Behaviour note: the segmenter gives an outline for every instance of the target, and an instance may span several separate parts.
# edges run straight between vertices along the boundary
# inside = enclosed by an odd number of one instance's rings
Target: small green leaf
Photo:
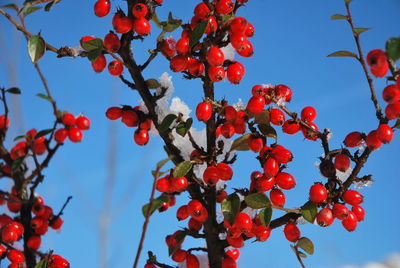
[[[240,199],[238,195],[234,193],[225,198],[221,204],[221,209],[223,213],[225,219],[232,225],[235,220],[240,208]]]
[[[267,110],[263,110],[262,112],[255,115],[254,122],[257,124],[262,124],[269,125],[270,123],[270,112]]]
[[[186,234],[186,232],[179,232],[178,234],[174,236],[174,237],[176,241],[176,246],[172,247],[170,247],[169,246],[168,251],[170,257],[178,248],[180,248],[182,243],[185,238]]]
[[[372,29],[370,28],[354,28],[353,31],[355,34],[359,35],[364,32]]]
[[[158,27],[162,29],[163,27],[158,17],[156,12],[154,10],[152,19],[153,21],[156,25]]]
[[[226,14],[228,15],[223,15],[222,18],[222,22],[223,24],[233,18],[235,16],[232,14]]]
[[[352,2],[352,0],[345,0],[346,3],[348,3]]]
[[[158,162],[156,166],[157,169],[161,169],[166,163],[173,159],[173,156],[171,156]]]
[[[91,62],[95,61],[102,53],[102,49],[97,49],[95,50],[89,51],[87,57]]]
[[[166,195],[162,194],[157,198],[153,200],[151,209],[150,210],[150,214],[151,216],[154,212],[156,210],[161,207],[164,202],[168,202],[169,201],[169,197]],[[142,208],[142,213],[144,217],[146,217],[148,209],[149,209],[149,204],[145,204]]]
[[[31,7],[24,8],[23,14],[25,15],[23,16],[26,16],[32,13],[41,9],[43,7],[37,6],[29,6]]]
[[[0,7],[3,8],[5,8],[12,9],[18,12],[19,9],[17,5],[15,4],[9,3],[11,4],[7,4]]]
[[[36,95],[36,96],[48,101],[51,102],[51,98],[48,96],[44,94],[40,93]]]
[[[176,127],[176,131],[180,136],[184,137],[186,134],[185,124],[186,123],[183,122],[179,123]]]
[[[301,237],[297,242],[297,246],[302,249],[307,253],[311,255],[314,253],[314,246],[311,240],[306,237]]]
[[[335,14],[331,16],[331,20],[347,20],[348,18],[347,16],[340,14]]]
[[[307,258],[307,255],[301,251],[298,250],[298,255],[302,258]]]
[[[146,80],[146,84],[149,89],[155,89],[161,87],[161,85],[158,80],[151,78],[153,79],[150,79]]]
[[[167,23],[164,27],[163,25],[163,31],[168,32],[172,32],[179,28],[181,26],[182,22],[180,19],[179,22],[171,22]]]
[[[271,205],[270,201],[266,195],[262,193],[254,193],[245,197],[245,201],[248,206],[254,209],[258,209],[270,207]]]
[[[15,137],[13,140],[14,142],[18,140],[23,139],[27,136],[24,135],[22,135]]]
[[[313,223],[318,212],[318,209],[316,204],[310,201],[308,201],[301,207],[301,211],[302,215],[308,222]]]
[[[170,172],[172,170],[170,169],[169,169],[165,171],[161,171],[158,173],[158,177],[157,174],[156,170],[152,170],[151,172],[154,178],[155,177],[157,176],[157,178],[161,177],[166,174]]]
[[[236,139],[233,143],[230,150],[231,152],[236,150],[239,151],[249,151],[248,140],[251,135],[252,134],[248,133]]]
[[[268,227],[270,223],[272,217],[272,213],[273,211],[271,207],[267,207],[263,209],[259,212],[259,217],[262,223],[265,227]]]
[[[98,38],[94,38],[94,39],[84,42],[83,41],[82,48],[89,52],[92,51],[96,50],[103,49],[103,43],[102,39]]]
[[[400,59],[400,38],[392,38],[388,40],[386,44],[386,48],[389,58],[393,60],[394,61],[396,61]]]
[[[46,259],[44,259],[42,260],[33,267],[35,268],[46,268]]]
[[[35,139],[37,139],[50,133],[54,130],[52,129],[46,129],[41,131],[36,134]]]
[[[21,94],[21,90],[20,89],[16,87],[14,87],[7,89],[6,92],[13,94]]]
[[[37,63],[40,58],[44,55],[45,51],[45,43],[42,37],[38,35],[34,35],[30,37],[28,43],[28,52],[31,60],[34,64]]]
[[[201,38],[205,32],[208,24],[208,20],[204,20],[199,23],[191,33],[190,36],[190,47],[192,48]]]
[[[395,128],[400,129],[400,119],[397,119],[397,120],[394,126],[392,127]]]
[[[193,165],[192,162],[188,161],[184,161],[180,163],[174,168],[173,175],[174,178],[179,178],[185,176],[191,169]]]
[[[159,131],[162,132],[163,132],[167,131],[170,127],[170,126],[177,117],[175,114],[168,114],[163,120],[159,127]]]
[[[12,166],[12,168],[11,166],[13,172],[14,172],[19,169],[19,168],[23,162],[25,158],[25,156],[21,156],[23,157],[20,157],[13,161]]]
[[[278,143],[278,138],[276,130],[270,125],[264,124],[259,124],[258,127],[262,134],[266,136],[267,137],[269,137],[274,138]]]
[[[357,55],[352,52],[348,51],[344,51],[344,50],[342,51],[338,51],[330,54],[326,57],[352,57],[357,59],[358,57]]]
[[[48,12],[49,11],[53,8],[53,6],[59,1],[53,1],[47,4],[46,5],[44,9],[44,10]]]

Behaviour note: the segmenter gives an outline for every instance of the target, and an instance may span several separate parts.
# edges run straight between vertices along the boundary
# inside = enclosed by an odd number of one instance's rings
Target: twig
[[[295,254],[297,258],[297,259],[301,265],[302,268],[306,268],[305,264],[303,263],[305,262],[303,262],[298,250],[297,246],[295,246]]]
[[[43,85],[52,105],[53,109],[54,116],[55,116],[57,120],[58,117],[58,110],[56,104],[56,102],[52,96],[51,92],[46,79],[44,76],[42,71],[38,63],[35,63],[34,66],[37,71],[39,75]]]
[[[124,78],[123,74],[122,76],[121,74],[119,77],[123,83],[124,83],[133,90],[137,89],[136,88],[136,85],[133,83]]]
[[[63,216],[63,212],[70,201],[73,197],[71,196],[69,196],[63,205],[61,209],[57,215],[56,214],[56,218],[59,218],[62,214]]]
[[[146,62],[142,65],[139,65],[139,68],[143,71],[155,58],[158,54],[158,50],[156,49],[157,50],[152,50],[150,53],[150,55]]]

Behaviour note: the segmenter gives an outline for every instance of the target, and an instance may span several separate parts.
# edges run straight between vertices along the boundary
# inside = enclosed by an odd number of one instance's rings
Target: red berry
[[[191,229],[189,230],[200,231],[202,227],[202,223],[198,221],[193,218],[191,218],[188,223],[188,228]]]
[[[56,254],[55,254],[51,256],[52,262],[49,267],[50,268],[69,268],[70,266],[69,262],[60,256]]]
[[[272,189],[270,193],[270,198],[272,203],[277,206],[283,207],[286,201],[286,198],[283,192],[279,189]]]
[[[357,205],[352,207],[352,211],[356,216],[358,221],[363,221],[365,217],[365,211],[363,207]]]
[[[12,223],[10,223],[4,227],[1,232],[1,237],[3,242],[4,241],[6,243],[12,244],[20,238],[19,233],[17,229]]]
[[[247,41],[248,43],[247,36],[243,33],[237,33],[239,34],[234,34],[230,35],[230,40],[233,47],[238,50],[243,50],[246,46]]]
[[[247,40],[247,41],[244,42],[243,46],[236,50],[239,55],[243,57],[250,57],[254,54],[254,50],[253,46],[251,42]]]
[[[227,196],[227,192],[223,190],[221,191],[217,194],[217,203],[221,203]]]
[[[366,139],[366,143],[369,149],[373,151],[376,150],[381,147],[382,143],[378,136],[378,132],[376,130],[372,130],[367,136]]]
[[[5,115],[0,115],[0,129],[3,130],[7,128],[8,128],[8,127],[10,123],[10,119],[7,117],[6,119]]]
[[[195,255],[189,254],[187,254],[186,259],[186,267],[189,268],[200,268],[200,263],[198,259]]]
[[[262,138],[254,135],[250,135],[248,139],[248,145],[250,149],[254,152],[258,152],[262,149],[263,145],[263,141]]]
[[[126,33],[132,30],[133,26],[133,20],[125,15],[120,9],[114,16],[112,20],[112,24],[114,28],[117,33]]]
[[[241,212],[237,214],[233,227],[238,229],[243,233],[251,231],[252,227],[252,221],[249,215],[245,213]]]
[[[308,106],[304,108],[303,109],[301,112],[301,119],[306,122],[311,122],[315,120],[317,114],[315,108],[311,106]]]
[[[157,267],[153,264],[146,264],[145,263],[144,268],[155,268]]]
[[[170,58],[174,56],[176,52],[176,42],[173,37],[168,37],[168,38],[163,40],[162,43],[161,47],[162,53],[165,56]]]
[[[334,161],[334,165],[336,169],[342,172],[346,172],[349,169],[350,165],[350,158],[345,154],[337,154]]]
[[[100,54],[91,64],[94,71],[98,73],[102,72],[105,68],[107,64],[107,62],[105,56],[102,54]]]
[[[192,200],[188,203],[187,208],[187,210],[190,216],[191,215],[193,217],[198,215],[202,212],[203,206],[200,201],[196,200]]]
[[[228,250],[226,251],[226,255],[227,255],[233,259],[236,260],[240,257],[240,251],[237,249],[230,249],[232,250]]]
[[[218,0],[215,7],[217,12],[220,14],[226,15],[227,14],[232,12],[234,7],[234,2],[233,4],[232,0]]]
[[[191,59],[189,62],[188,70],[192,76],[198,77],[201,76],[204,72],[205,68],[204,64],[199,60],[197,59]]]
[[[119,119],[122,115],[122,109],[118,107],[110,107],[106,112],[106,117],[110,120],[115,120]]]
[[[174,72],[180,72],[185,71],[188,67],[189,62],[188,59],[189,59],[187,56],[183,55],[177,55],[172,58],[170,62],[170,69]]]
[[[181,249],[177,249],[172,255],[172,260],[174,260],[176,262],[182,262],[186,259],[187,253],[186,251]]]
[[[139,117],[136,112],[137,111],[131,110],[126,110],[122,112],[122,118],[121,120],[126,126],[131,127],[136,127],[139,123]]]
[[[7,258],[13,263],[18,263],[23,262],[25,261],[25,257],[23,253],[20,251],[15,249],[10,249],[7,255]]]
[[[109,51],[114,53],[118,51],[120,49],[121,43],[117,35],[112,32],[111,32],[105,36],[104,41],[104,47]]]
[[[275,125],[280,126],[285,122],[285,114],[279,109],[274,108],[270,109],[270,122]]]
[[[274,177],[270,177],[262,176],[261,178],[256,181],[256,187],[258,191],[262,193],[268,191],[273,187],[275,183],[275,179]]]
[[[370,51],[367,56],[367,62],[369,65],[371,69],[371,73],[375,76],[377,77],[381,77],[385,76],[388,71],[389,67],[387,60],[386,54],[383,50],[377,49]]]
[[[291,151],[280,145],[278,145],[274,147],[271,152],[271,156],[280,164],[285,164],[293,160],[293,156],[291,152]]]
[[[156,185],[156,189],[161,192],[168,192],[170,187],[169,182],[169,180],[165,177],[158,179]]]
[[[62,123],[67,126],[72,126],[76,124],[76,120],[74,115],[70,113],[65,113],[62,118]]]
[[[285,121],[282,127],[282,131],[287,134],[293,134],[297,133],[300,129],[300,125],[296,123],[294,119],[290,119]]]
[[[134,20],[133,24],[133,28],[136,33],[141,36],[145,36],[149,34],[151,30],[151,25],[147,19],[143,17],[142,17]]]
[[[363,201],[363,197],[358,191],[354,190],[348,190],[343,194],[342,198],[346,203],[351,205],[354,206],[361,204]]]
[[[237,268],[237,265],[234,259],[228,256],[229,257],[225,257],[222,262],[222,268]]]
[[[288,86],[284,85],[276,85],[275,88],[275,95],[278,100],[283,100],[286,102],[290,102],[292,98],[292,91]]]
[[[385,124],[382,124],[378,127],[377,132],[377,136],[381,142],[385,144],[390,143],[393,138],[393,134],[394,136],[393,130],[389,125]]]
[[[274,158],[270,157],[268,158],[267,158],[263,166],[264,172],[265,175],[269,177],[273,177],[277,175],[279,171],[279,164]]]
[[[261,96],[254,96],[250,98],[246,108],[247,110],[248,111],[253,114],[258,114],[262,112],[264,108],[265,104],[265,98]]]
[[[206,168],[203,174],[203,179],[205,183],[211,186],[215,185],[218,181],[220,177],[219,171],[217,167],[213,166],[210,166]]]
[[[345,138],[343,142],[346,147],[348,147],[352,148],[360,146],[363,140],[362,134],[359,132],[350,132]]]
[[[286,224],[284,228],[284,233],[287,240],[291,242],[296,242],[300,237],[300,231],[296,224],[290,223],[291,224]]]
[[[226,72],[227,72],[227,77],[229,81],[233,84],[239,84],[243,77],[245,73],[245,68],[240,62],[234,61],[229,65]]]
[[[222,81],[225,77],[225,71],[223,67],[219,66],[220,67],[210,66],[208,70],[208,75],[211,81],[214,82],[218,82]]]
[[[245,34],[248,37],[253,37],[255,32],[254,26],[250,23],[248,23],[246,27]]]
[[[342,224],[345,229],[350,232],[355,230],[357,226],[358,220],[357,222],[357,218],[354,212],[349,210],[348,215],[343,221],[342,219]]]
[[[227,122],[225,122],[221,127],[221,133],[224,137],[228,139],[232,137],[233,136],[235,132],[235,128],[234,127],[231,123]]]
[[[344,205],[339,203],[337,203],[333,205],[332,210],[333,216],[340,220],[344,220],[348,216],[349,212],[348,208]]]
[[[229,245],[235,248],[240,248],[244,246],[244,241],[242,237],[241,236],[235,237],[227,236],[227,239],[226,239]],[[240,232],[239,230],[239,234],[240,236]]]
[[[216,32],[218,28],[218,24],[216,18],[214,16],[210,16],[205,20],[208,20],[208,25],[207,25],[205,33],[206,35]]]
[[[187,210],[187,205],[182,205],[184,206],[179,207],[176,213],[176,216],[178,220],[179,221],[187,219],[189,216],[189,214]]]
[[[88,118],[85,116],[82,115],[76,118],[76,124],[79,129],[84,130],[88,130],[90,127],[90,122],[89,118]]]
[[[146,5],[142,3],[138,3],[133,6],[132,11],[133,16],[137,18],[141,18],[146,16],[148,12],[148,9]]]
[[[384,100],[388,103],[395,103],[400,101],[400,88],[397,84],[393,84],[388,86],[383,90],[382,96]]]
[[[110,62],[108,66],[108,70],[111,75],[116,76],[120,76],[123,72],[124,69],[123,64],[122,62],[115,60],[111,62]]]
[[[80,129],[75,127],[70,127],[68,131],[68,136],[70,140],[71,141],[77,143],[75,142],[80,142],[83,138],[83,134],[81,130]]]
[[[316,220],[318,224],[322,227],[326,227],[332,225],[334,218],[332,212],[329,208],[324,208],[320,210],[316,217]]]
[[[208,63],[213,66],[221,66],[224,62],[225,59],[224,54],[221,49],[215,46],[212,46],[209,50],[206,57]]]
[[[143,146],[147,144],[149,140],[149,134],[147,130],[141,129],[138,128],[134,133],[134,140],[137,145]]]
[[[229,21],[229,25],[231,33],[235,34],[240,33],[244,33],[246,30],[248,22],[247,21],[244,17],[235,17]]]
[[[211,117],[213,111],[212,106],[210,103],[206,102],[202,102],[198,104],[196,110],[196,116],[199,121],[207,122]]]
[[[233,106],[226,106],[223,111],[223,114],[225,118],[227,121],[232,123],[236,120],[238,116],[238,112],[236,110]]]
[[[176,44],[176,50],[179,54],[183,55],[187,55],[189,53],[190,47],[190,38],[186,37],[182,37],[184,38],[179,39],[177,43]]]
[[[311,202],[318,204],[324,202],[327,200],[327,190],[321,183],[317,183],[310,187],[309,196]]]
[[[194,11],[195,17],[202,19],[205,19],[210,12],[210,10],[206,4],[202,2],[195,7]]]
[[[307,128],[301,127],[302,131],[305,138],[309,140],[316,141],[318,139],[318,135],[314,132],[311,130]],[[311,128],[312,129],[317,132],[318,132],[318,128],[317,125],[311,122],[308,123]]]
[[[218,163],[216,167],[218,172],[218,175],[221,180],[225,180],[226,181],[231,179],[233,175],[233,171],[231,167],[228,164],[224,163]]]
[[[275,178],[276,184],[280,187],[285,190],[289,190],[295,187],[296,183],[293,176],[291,174],[284,172],[280,172]]]
[[[110,1],[106,0],[99,0],[95,3],[94,7],[94,11],[95,15],[99,17],[103,17],[107,15],[108,15],[109,11],[110,11],[111,5]]]
[[[68,131],[64,128],[60,128],[62,129],[59,129],[55,132],[54,137],[55,141],[59,143],[64,143],[64,142],[68,136]]]
[[[386,108],[385,107],[385,111],[386,117],[390,120],[394,120],[392,119],[400,118],[400,102],[398,102],[396,103],[388,104]]]
[[[30,237],[27,242],[27,246],[31,249],[36,251],[37,250],[40,248],[41,242],[41,237],[37,235],[34,235]]]

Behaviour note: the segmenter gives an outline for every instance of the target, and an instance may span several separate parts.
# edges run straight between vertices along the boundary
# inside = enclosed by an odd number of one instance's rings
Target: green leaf
[[[46,259],[44,259],[42,260],[33,267],[35,268],[46,268]]]
[[[96,60],[102,53],[102,49],[98,49],[90,51],[89,51],[87,56],[90,61],[92,62]]]
[[[158,173],[158,177],[157,174],[156,170],[152,170],[151,172],[153,176],[153,177],[157,177],[157,178],[161,177],[166,174],[170,172],[172,170],[170,169],[169,169],[165,171],[161,171]]]
[[[37,6],[29,6],[31,7],[24,8],[23,14],[25,15],[23,16],[26,16],[32,13],[41,9],[43,7]]]
[[[163,31],[168,32],[172,32],[174,31],[182,25],[182,20],[178,19],[174,19],[171,12],[169,12],[168,19],[168,21],[163,26]]]
[[[301,207],[301,211],[302,215],[308,222],[313,223],[318,212],[318,209],[316,204],[310,201],[308,201]]]
[[[400,38],[392,38],[387,41],[386,46],[387,53],[390,59],[391,59],[394,61],[396,61],[400,59]]]
[[[158,17],[156,12],[154,10],[152,19],[153,21],[156,25],[158,27],[162,29],[163,27]]]
[[[271,205],[269,198],[264,194],[262,193],[254,193],[245,197],[245,201],[248,206],[254,209],[258,209],[270,207]]]
[[[176,128],[176,132],[183,137],[185,136],[190,129],[192,125],[193,121],[193,119],[192,118],[188,118],[186,122],[180,122]]]
[[[34,35],[30,37],[28,43],[28,52],[31,60],[34,64],[37,63],[40,58],[44,55],[45,51],[45,43],[42,37],[38,35]]]
[[[178,248],[180,248],[182,243],[185,238],[186,234],[186,232],[179,232],[178,234],[174,236],[175,239],[177,243],[176,242],[176,246],[172,247],[170,247],[169,246],[168,251],[170,257]]]
[[[192,48],[201,38],[205,32],[208,24],[208,20],[203,20],[205,21],[201,21],[190,34],[190,47]]]
[[[50,133],[54,130],[52,129],[44,129],[46,130],[42,130],[37,133],[35,137],[35,139],[37,139]]]
[[[14,172],[19,169],[19,168],[23,162],[25,158],[25,156],[21,156],[23,157],[20,157],[13,161],[12,166],[12,168],[11,166],[13,172]]]
[[[93,39],[82,43],[82,48],[89,52],[92,51],[96,50],[103,49],[103,43],[102,39],[98,38],[95,38]]]
[[[345,15],[339,14],[335,14],[331,16],[331,20],[346,20],[349,18]]]
[[[5,8],[12,9],[16,11],[20,10],[19,9],[17,5],[12,3],[9,3],[11,4],[7,4],[0,7],[3,8]]]
[[[355,34],[359,35],[364,32],[372,29],[370,28],[354,28],[353,31]]]
[[[146,80],[146,84],[149,89],[155,89],[161,87],[161,85],[158,80],[151,78],[153,79],[150,79]]]
[[[151,216],[154,212],[156,210],[161,207],[164,202],[168,202],[169,200],[169,196],[163,194],[158,197],[159,198],[153,199],[152,206],[150,210],[150,214]],[[144,217],[146,217],[148,209],[149,209],[149,204],[150,203],[146,204],[142,207],[142,213]]]
[[[342,51],[338,51],[330,54],[326,57],[352,57],[357,59],[358,57],[357,55],[352,52],[348,51],[344,51],[344,50]]]
[[[40,93],[36,95],[36,96],[48,101],[51,102],[51,98],[48,96],[44,94]]]
[[[297,246],[302,249],[307,253],[311,255],[314,253],[314,247],[313,243],[309,238],[305,237],[301,237],[297,242]]]
[[[47,4],[46,5],[44,9],[45,11],[49,12],[58,1],[53,1]]]
[[[7,89],[6,92],[13,94],[21,94],[21,90],[20,89],[16,87],[14,87]]]
[[[234,17],[234,15],[232,14],[226,14],[228,15],[223,15],[222,18],[222,22],[223,24]]]
[[[394,126],[392,127],[395,128],[400,129],[400,119],[397,119],[397,120]]]
[[[168,114],[163,120],[159,127],[159,131],[162,132],[163,132],[167,131],[170,127],[170,126],[177,117],[175,114]]]
[[[254,122],[257,124],[262,124],[269,125],[270,123],[270,112],[267,110],[263,110],[262,112],[255,115]]]
[[[231,152],[235,150],[240,151],[249,151],[248,140],[251,135],[252,134],[248,133],[236,139],[233,143],[230,150]]]
[[[193,165],[192,162],[188,161],[184,161],[180,163],[174,168],[173,175],[174,178],[179,178],[185,176],[191,169]]]
[[[27,136],[24,135],[22,135],[15,137],[13,140],[14,142],[18,140],[23,139]]]
[[[307,255],[303,253],[303,252],[298,250],[298,255],[302,258],[307,258]]]
[[[221,209],[223,213],[225,219],[232,225],[235,220],[240,208],[240,199],[238,195],[234,193],[225,198],[221,204]]]
[[[259,124],[258,127],[262,134],[266,136],[267,137],[269,137],[274,138],[278,143],[278,138],[276,130],[271,126],[266,124]]]
[[[267,207],[263,209],[259,212],[259,217],[262,223],[265,227],[268,227],[270,223],[272,217],[272,213],[273,211],[271,207]]]

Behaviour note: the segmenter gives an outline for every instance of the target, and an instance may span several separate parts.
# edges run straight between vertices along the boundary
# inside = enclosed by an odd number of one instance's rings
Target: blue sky
[[[160,139],[154,135],[146,147],[137,147],[133,141],[133,131],[118,122],[109,122],[103,114],[108,107],[121,104],[137,105],[139,97],[108,73],[94,74],[87,59],[58,59],[49,51],[40,62],[59,107],[75,114],[83,113],[92,119],[92,127],[80,144],[66,143],[45,172],[45,182],[38,189],[45,201],[57,211],[69,195],[75,196],[65,211],[65,224],[60,234],[51,231],[44,239],[42,250],[53,249],[71,262],[73,267],[98,267],[103,254],[98,250],[104,246],[99,239],[99,225],[101,213],[109,207],[111,211],[107,248],[107,260],[109,267],[128,267],[132,265],[143,221],[141,206],[147,201],[152,180],[150,171],[155,168],[155,163],[165,157]],[[248,18],[257,31],[252,40],[256,54],[250,59],[237,58],[246,66],[246,76],[238,87],[223,81],[216,85],[216,97],[225,97],[233,104],[241,97],[245,102],[250,96],[252,85],[261,83],[286,84],[293,89],[293,102],[287,105],[291,110],[300,111],[304,106],[313,105],[318,111],[316,122],[319,127],[332,129],[331,147],[338,149],[346,133],[356,130],[367,132],[377,127],[366,81],[360,66],[355,60],[346,58],[327,58],[326,55],[338,50],[356,50],[348,25],[343,21],[330,21],[331,14],[345,13],[343,1],[250,0],[247,6],[240,10],[239,14]],[[400,251],[397,205],[400,200],[397,190],[400,186],[397,163],[400,140],[396,135],[393,141],[373,154],[361,174],[373,174],[375,181],[374,186],[361,190],[365,197],[366,219],[353,234],[345,231],[339,222],[326,229],[308,224],[301,227],[302,234],[313,240],[316,248],[316,254],[306,259],[307,267],[331,268],[347,264],[361,264],[367,261],[381,260],[392,253]],[[25,40],[4,18],[0,18],[0,87],[19,86],[24,93],[11,101],[13,107],[19,107],[19,113],[12,112],[11,136],[16,136],[31,128],[46,129],[52,126],[51,105],[34,96],[44,91],[37,75],[28,58]],[[81,37],[87,35],[103,37],[111,28],[111,16],[101,19],[94,16],[92,9],[94,1],[68,1],[64,0],[50,12],[36,12],[27,19],[28,30],[34,33],[41,32],[46,41],[55,46],[77,46]],[[365,1],[355,0],[351,7],[357,27],[370,27],[374,29],[363,34],[361,39],[364,52],[377,48],[383,48],[386,40],[399,34],[397,25],[400,6],[399,0]],[[297,207],[306,201],[309,187],[313,182],[322,180],[315,163],[322,152],[319,142],[304,141],[301,135],[287,136],[278,131],[280,143],[294,152],[295,160],[288,166],[299,185],[287,194],[287,207]],[[297,262],[281,229],[275,229],[266,243],[248,243],[241,251],[238,267],[297,267]],[[147,250],[152,250],[161,261],[172,263],[168,258],[164,237],[187,224],[176,222],[175,210],[189,199],[183,195],[178,198],[177,205],[166,212],[152,216],[142,258],[142,264]],[[175,93],[193,109],[202,98],[200,81],[187,81],[177,74],[173,74]],[[241,153],[235,167],[231,187],[248,185],[250,172],[259,169],[252,153]],[[189,21],[196,1],[166,0],[158,16],[164,18],[171,9],[176,16]],[[159,31],[153,23],[153,34],[143,42],[136,42],[133,49],[139,63],[147,58],[147,49],[152,48]],[[157,78],[168,69],[168,62],[162,57],[158,57],[145,72],[146,78]],[[115,149],[115,180],[110,184],[106,183],[110,166],[109,162],[110,148]],[[375,81],[379,97],[386,83],[383,78]],[[202,246],[205,242],[188,240],[184,247]],[[112,1],[113,8],[126,5],[124,1]],[[111,192],[108,203],[104,201],[105,192]],[[9,182],[1,181],[3,187],[9,187]]]

